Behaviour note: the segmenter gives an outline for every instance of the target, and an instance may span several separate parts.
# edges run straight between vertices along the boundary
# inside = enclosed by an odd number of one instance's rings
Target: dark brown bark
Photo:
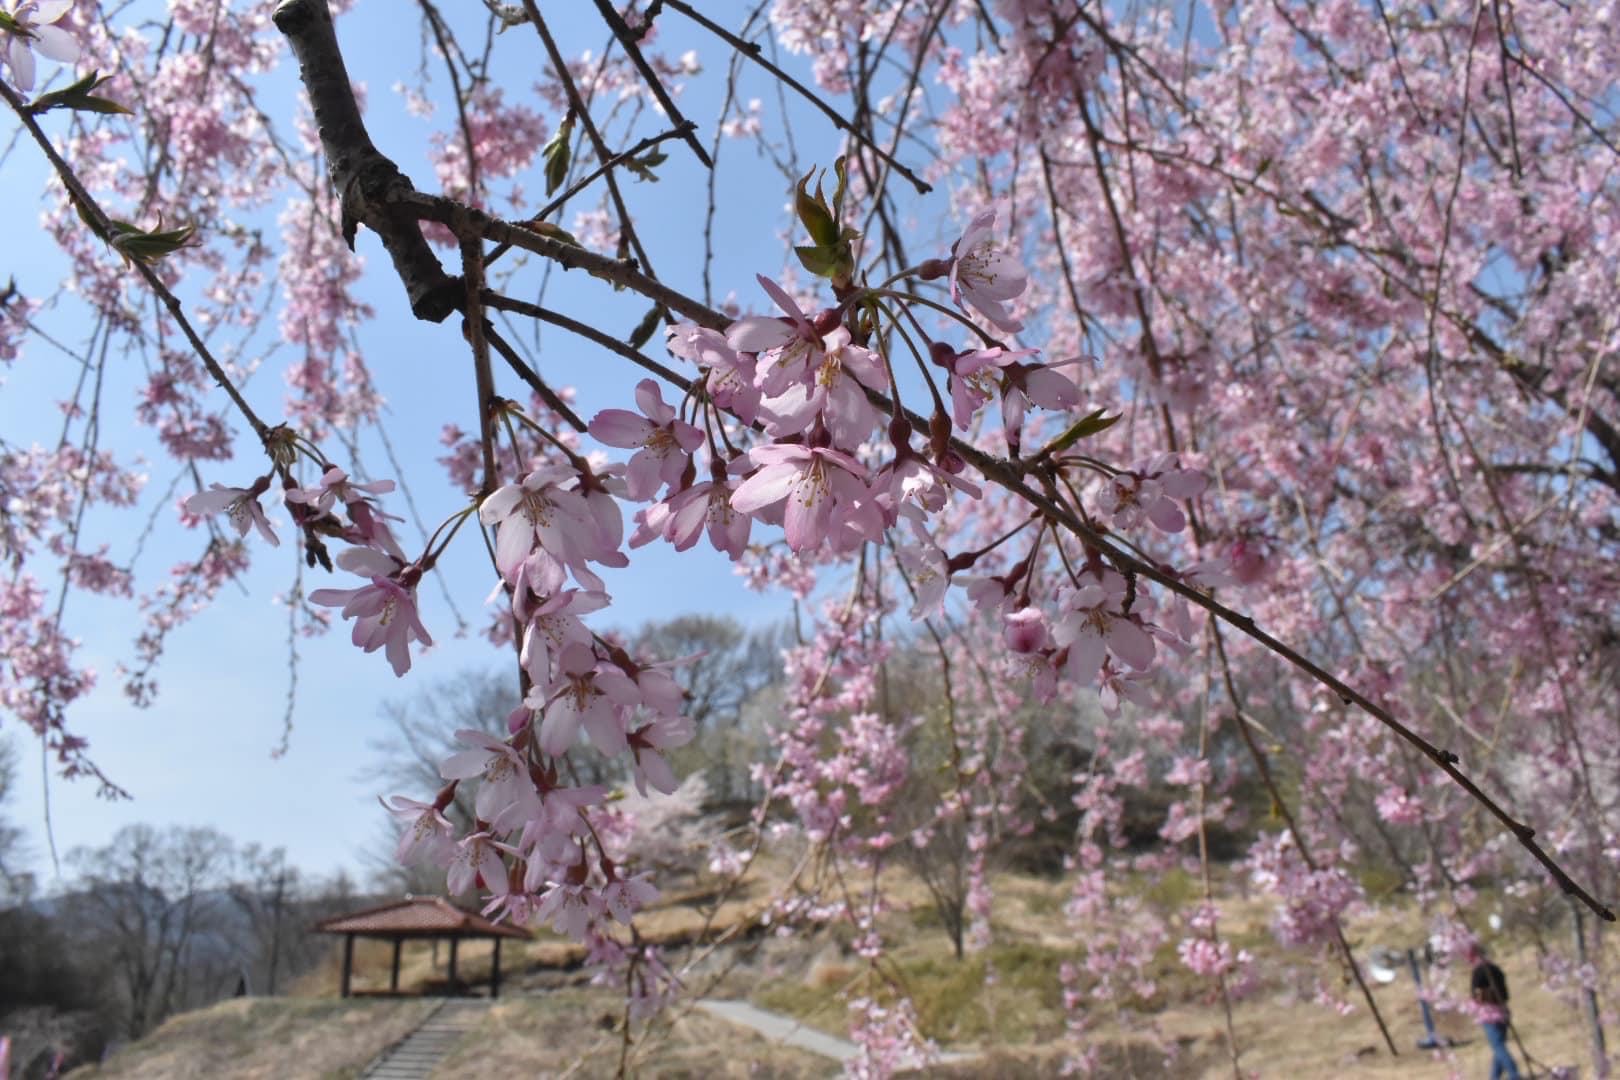
[[[401,203],[415,188],[393,161],[378,151],[371,141],[359,113],[326,0],[283,0],[272,15],[275,25],[287,38],[300,64],[300,76],[310,99],[334,191],[340,199],[342,232],[352,251],[358,225],[364,225],[379,236],[405,286],[413,314],[421,319],[439,323],[460,305],[461,283],[446,273],[425,239],[415,215]]]

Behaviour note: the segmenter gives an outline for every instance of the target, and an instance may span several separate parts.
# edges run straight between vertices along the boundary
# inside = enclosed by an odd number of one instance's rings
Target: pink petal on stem
[[[609,409],[600,411],[588,424],[589,433],[599,441],[610,446],[626,449],[643,446],[656,429],[655,425],[643,416],[621,409]]]
[[[751,514],[775,504],[789,495],[802,471],[797,465],[787,463],[766,466],[738,486],[731,496],[731,506],[740,513]]]
[[[1156,651],[1152,637],[1136,624],[1128,619],[1114,619],[1108,627],[1108,646],[1115,654],[1137,669],[1145,669],[1151,665]]]

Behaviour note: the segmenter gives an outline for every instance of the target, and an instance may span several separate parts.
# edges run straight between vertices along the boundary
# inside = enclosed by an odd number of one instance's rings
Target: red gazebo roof
[[[458,907],[441,897],[408,896],[402,900],[386,905],[326,919],[314,927],[319,932],[392,938],[423,937],[529,938],[530,934],[524,929],[493,922],[476,913]]]

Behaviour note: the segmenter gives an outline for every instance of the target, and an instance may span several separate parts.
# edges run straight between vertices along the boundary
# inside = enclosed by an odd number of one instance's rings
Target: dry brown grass
[[[1447,1053],[1418,1051],[1415,1046],[1424,1033],[1414,985],[1403,970],[1393,984],[1374,987],[1374,995],[1400,1056],[1391,1058],[1370,1014],[1351,987],[1357,1010],[1346,1018],[1285,991],[1274,991],[1236,1005],[1234,1021],[1244,1069],[1266,1077],[1352,1077],[1439,1080],[1456,1075],[1487,1075],[1490,1055],[1480,1029],[1458,1013],[1436,1015],[1438,1031],[1462,1044]],[[1499,950],[1495,960],[1508,972],[1514,996],[1514,1021],[1528,1049],[1542,1065],[1590,1066],[1587,1031],[1577,1009],[1536,985],[1533,950],[1523,947]],[[1173,1007],[1156,1018],[1163,1032],[1190,1039],[1204,1067],[1187,1075],[1228,1076],[1232,1075],[1219,1004],[1211,1003]],[[1468,971],[1465,967],[1442,976],[1454,993],[1465,994]],[[1515,1046],[1514,1051],[1522,1072],[1527,1063]]]
[[[957,962],[922,884],[899,872],[885,875],[882,885],[895,910],[883,922],[893,972],[910,990],[925,1032],[947,1048],[993,1055],[929,1073],[950,1077],[1055,1076],[1062,1059],[1063,1016],[1053,968],[1063,959],[1083,956],[1083,941],[1062,914],[1068,888],[1060,882],[1005,874],[997,879],[995,941],[985,958]],[[1311,979],[1330,961],[1279,950],[1268,931],[1272,905],[1228,885],[1218,902],[1223,935],[1260,957],[1262,989],[1233,1009],[1243,1072],[1268,1077],[1411,1077],[1423,1080],[1488,1071],[1489,1052],[1478,1026],[1457,1013],[1436,1016],[1440,1032],[1461,1044],[1446,1054],[1418,1050],[1423,1031],[1415,990],[1404,968],[1389,986],[1374,986],[1374,995],[1400,1056],[1392,1058],[1356,987],[1332,987],[1355,1007],[1346,1017],[1310,1000]],[[1105,1044],[1102,1076],[1228,1077],[1233,1074],[1221,1005],[1166,946],[1152,965],[1160,990],[1131,1029],[1098,1015],[1094,1037]],[[1504,938],[1493,947],[1513,986],[1516,1025],[1539,1064],[1589,1066],[1587,1028],[1575,1007],[1536,986],[1536,954],[1527,939]],[[832,1032],[842,1029],[845,992],[862,983],[859,962],[846,957],[762,979],[751,994],[756,1002]],[[1391,900],[1375,914],[1350,922],[1345,930],[1363,963],[1370,945],[1421,942],[1428,934],[1422,913]],[[1190,905],[1199,890],[1191,877],[1174,872],[1124,885],[1172,910]],[[1466,996],[1467,967],[1425,975],[1446,980],[1454,994]],[[1150,1023],[1177,1053],[1169,1065],[1140,1029]],[[814,954],[839,937],[835,930],[805,949]],[[982,981],[986,958],[998,975],[993,984]],[[1527,1062],[1515,1047],[1521,1070]]]
[[[624,1043],[620,1029],[623,997],[609,990],[557,990],[541,996],[495,1003],[481,1026],[462,1040],[455,1051],[432,1074],[434,1080],[456,1080],[461,1077],[503,1075],[533,1077],[567,1075],[587,1078],[616,1076]],[[826,1059],[777,1044],[700,1011],[676,1010],[672,1017],[632,1047],[628,1061],[631,1076],[667,1080],[711,1080],[827,1077],[833,1070]]]
[[[347,1001],[337,999],[239,998],[171,1018],[147,1037],[120,1050],[102,1064],[72,1071],[71,1080],[206,1080],[283,1080],[294,1077],[346,1080],[357,1075],[368,1061],[414,1028],[436,1003],[427,1000]]]

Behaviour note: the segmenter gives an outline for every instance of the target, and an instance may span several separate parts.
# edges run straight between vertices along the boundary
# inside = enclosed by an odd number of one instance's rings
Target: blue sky
[[[362,656],[348,644],[346,627],[300,645],[296,723],[288,754],[274,760],[289,681],[285,613],[273,600],[291,581],[297,553],[288,541],[277,551],[258,545],[258,561],[242,585],[172,636],[158,675],[163,692],[151,710],[135,710],[121,694],[118,669],[139,626],[130,606],[73,595],[67,618],[101,684],[72,710],[72,729],[90,739],[96,763],[134,794],[134,802],[102,802],[89,784],[51,780],[48,791],[57,848],[103,844],[126,823],[211,824],[241,841],[285,847],[294,862],[315,874],[359,866],[359,851],[377,837],[379,785],[365,774],[373,756],[366,745],[385,730],[377,707],[470,667],[494,667],[508,660],[476,636],[458,640],[438,588],[424,583],[424,616],[438,644],[398,681],[380,655]],[[429,528],[460,505],[434,461],[443,422],[476,428],[465,346],[454,326],[415,323],[376,239],[362,231],[359,251],[367,259],[362,294],[378,311],[359,339],[389,405],[387,424]],[[413,78],[420,45],[418,23],[397,0],[361,0],[338,22],[352,77],[368,86],[368,119],[375,142],[424,188],[434,175],[422,154],[432,125],[408,116],[389,86]],[[629,627],[688,611],[723,612],[756,624],[780,617],[786,602],[746,591],[724,558],[708,551],[680,556],[656,545],[637,554],[632,569],[609,577],[616,604],[597,625]],[[781,176],[746,143],[730,142],[723,149],[717,297],[734,288],[744,305],[760,303],[752,274],[777,270],[784,260],[779,240],[788,193]],[[698,293],[703,196],[700,169],[684,146],[669,142],[660,182],[626,189],[659,272],[677,286]],[[66,397],[72,373],[59,354],[36,342],[2,377],[0,427],[12,443],[54,444],[61,417],[41,404]],[[633,376],[617,359],[549,330],[541,341],[540,369],[552,383],[577,387],[582,414],[628,403]],[[153,505],[176,471],[131,418],[132,372],[115,364],[109,376],[106,444],[124,453],[144,453],[152,472],[146,505]],[[646,305],[580,275],[555,274],[546,300],[563,311],[586,312],[621,336],[640,319]],[[665,15],[662,47],[671,57],[697,47],[709,67],[681,103],[709,143],[727,54]],[[6,716],[0,727],[22,750],[22,784],[6,814],[28,832],[41,878],[49,883],[38,744]],[[61,277],[62,263],[41,233],[8,227],[0,278],[14,275],[26,296],[48,295]],[[450,589],[475,628],[492,578],[471,532],[444,563]],[[5,161],[0,184],[6,207],[37,202],[46,174],[37,152],[23,144]],[[201,548],[197,536],[164,526],[137,564],[145,587]],[[793,113],[798,148],[812,161],[827,165],[839,146],[831,126],[807,110]],[[587,4],[577,4],[558,28],[567,53],[600,46],[605,33]],[[246,390],[264,416],[281,416],[280,355]],[[294,68],[289,60],[266,82],[266,106],[279,120],[291,121]],[[114,561],[129,557],[130,523],[93,517],[89,546],[108,541]],[[245,447],[236,462],[204,467],[204,480],[238,485],[259,470]],[[41,322],[71,339],[77,313],[66,302]],[[390,475],[374,436],[363,444],[372,474]],[[525,41],[512,59],[535,63],[538,51]],[[775,108],[763,82],[752,77],[753,93]],[[305,589],[348,581],[323,581],[318,570]],[[528,80],[519,79],[509,93],[523,98]],[[526,398],[509,380],[498,389]]]

